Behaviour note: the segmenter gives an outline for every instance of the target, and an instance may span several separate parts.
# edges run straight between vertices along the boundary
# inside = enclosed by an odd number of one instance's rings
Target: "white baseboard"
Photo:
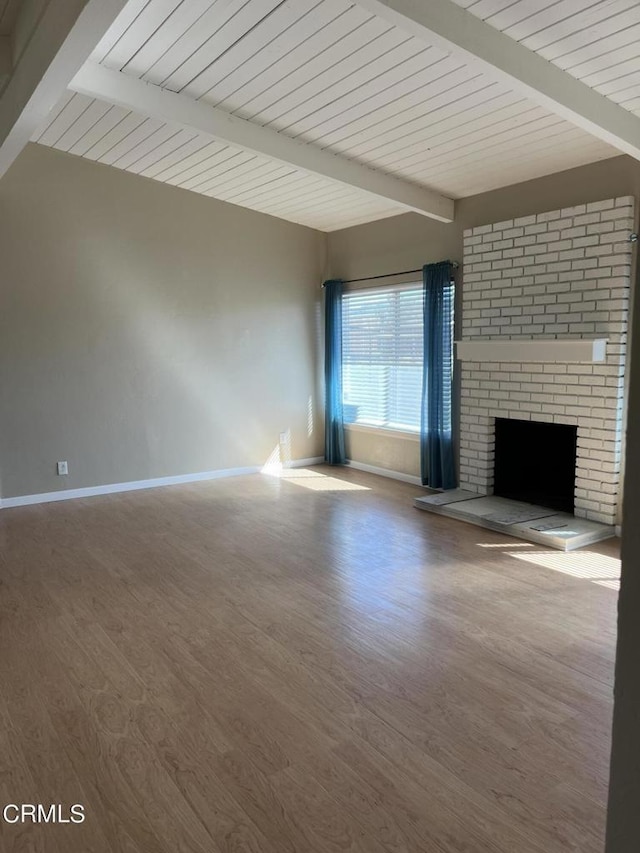
[[[422,486],[421,480],[419,477],[388,469],[374,466],[352,460],[348,460],[346,465],[355,469],[385,477],[409,483],[413,485]]]
[[[293,460],[288,463],[286,467],[298,468],[321,464],[325,462],[324,456],[317,456],[304,459],[297,460]]]
[[[250,466],[227,469],[221,469],[210,471],[110,484],[11,497],[0,500],[1,509],[59,501],[155,488],[238,476],[263,472],[263,466]],[[298,468],[318,464],[325,460],[322,456],[289,461],[283,467]]]

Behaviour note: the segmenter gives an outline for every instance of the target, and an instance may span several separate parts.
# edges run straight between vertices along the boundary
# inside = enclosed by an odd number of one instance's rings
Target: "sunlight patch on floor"
[[[268,468],[264,467],[263,472],[304,488],[315,491],[370,491],[370,488],[353,482],[345,481],[306,468],[282,468],[278,470],[272,466]]]
[[[621,564],[620,559],[589,551],[559,552],[535,551],[537,552],[513,552],[508,555],[541,567],[558,571],[576,578],[589,580],[599,585],[614,589],[619,589],[620,568]]]
[[[523,543],[477,543],[478,547],[490,549],[501,549],[526,548],[530,548],[537,547],[532,543],[521,542]]]

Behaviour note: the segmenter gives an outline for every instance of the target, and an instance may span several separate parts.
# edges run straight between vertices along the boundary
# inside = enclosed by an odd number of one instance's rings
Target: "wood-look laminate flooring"
[[[261,475],[7,510],[0,512],[0,803],[83,804],[87,820],[81,824],[8,824],[0,819],[0,850],[54,853],[384,853],[602,853],[605,815],[615,628],[616,540],[566,555],[412,508],[418,488],[350,470],[320,467],[280,477]]]

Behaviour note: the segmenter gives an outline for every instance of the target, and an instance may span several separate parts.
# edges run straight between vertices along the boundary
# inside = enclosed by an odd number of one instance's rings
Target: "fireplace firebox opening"
[[[562,512],[574,513],[577,426],[503,418],[495,418],[495,454],[494,491],[495,495],[539,505]]]

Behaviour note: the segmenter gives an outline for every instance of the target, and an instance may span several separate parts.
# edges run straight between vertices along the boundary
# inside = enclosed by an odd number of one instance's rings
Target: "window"
[[[343,346],[343,398],[345,422],[419,433],[423,354],[423,293],[421,283],[397,288],[347,292],[343,296],[342,342]]]

